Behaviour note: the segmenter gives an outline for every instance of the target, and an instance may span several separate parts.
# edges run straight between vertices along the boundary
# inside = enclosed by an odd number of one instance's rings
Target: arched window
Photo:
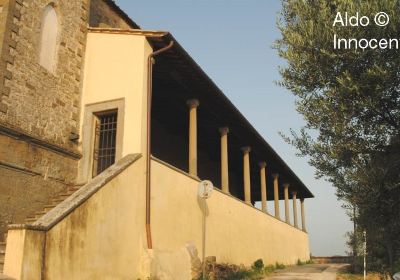
[[[46,6],[43,12],[41,32],[40,51],[39,59],[39,63],[44,67],[51,72],[55,71],[56,60],[57,42],[58,28],[59,28],[58,24],[57,15],[54,8],[51,4]]]

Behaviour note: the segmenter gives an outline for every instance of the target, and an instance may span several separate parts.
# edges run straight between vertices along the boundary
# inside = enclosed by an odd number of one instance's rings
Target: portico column
[[[302,230],[306,232],[305,217],[304,201],[304,198],[302,198],[300,199],[301,205],[301,209],[302,225]]]
[[[267,206],[267,199],[266,180],[266,162],[261,162],[259,163],[260,171],[260,176],[261,194],[261,199],[262,211],[266,213],[268,213]]]
[[[221,134],[221,188],[223,192],[228,193],[229,193],[229,179],[228,158],[228,138],[229,128],[227,127],[222,127],[218,130]]]
[[[290,224],[289,211],[289,190],[288,192],[289,185],[290,184],[286,183],[282,185],[284,186],[284,191],[285,207],[285,219],[286,223]]]
[[[252,205],[251,200],[250,172],[250,165],[249,154],[251,150],[251,148],[249,147],[244,147],[242,148],[243,154],[243,172],[244,186],[244,190],[245,202],[248,204]]]
[[[280,219],[279,200],[279,191],[278,187],[279,183],[278,178],[279,180],[279,174],[273,174],[274,184],[274,199],[275,213],[275,217],[279,219]]]
[[[294,227],[298,228],[297,215],[297,192],[295,191],[292,192],[293,207],[294,223]]]
[[[197,108],[199,105],[199,101],[195,99],[187,100],[187,104],[189,108],[189,174],[194,175],[192,176],[197,176]]]

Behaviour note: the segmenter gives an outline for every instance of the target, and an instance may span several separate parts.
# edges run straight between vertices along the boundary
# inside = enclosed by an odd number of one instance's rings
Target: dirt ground
[[[276,271],[264,280],[337,280],[337,273],[348,265],[346,264],[308,264],[305,265],[289,267],[285,269]]]

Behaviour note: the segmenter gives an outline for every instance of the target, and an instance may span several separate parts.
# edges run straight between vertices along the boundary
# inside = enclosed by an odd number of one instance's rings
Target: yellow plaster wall
[[[85,105],[117,99],[121,98],[125,98],[125,108],[124,131],[122,151],[122,157],[128,154],[135,153],[144,153],[146,146],[146,126],[147,82],[147,60],[148,56],[152,51],[151,47],[144,36],[128,34],[93,33],[89,32],[87,38],[82,101],[81,120],[84,120],[84,111]]]
[[[141,158],[109,182],[85,202],[59,223],[46,233],[46,250],[45,279],[135,279],[142,277],[140,268],[141,258],[145,251],[145,187],[144,166],[145,160]]]
[[[8,230],[6,254],[4,273],[9,276],[19,280],[24,280],[41,279],[41,266],[43,254],[43,245],[45,237],[45,233],[41,231],[35,231],[23,229],[16,230]]]
[[[178,268],[186,273],[181,275],[173,275],[168,279],[185,279],[184,275],[189,275],[191,259],[184,248],[189,242],[196,246],[201,256],[201,234],[202,224],[201,205],[197,197],[198,181],[156,160],[152,160],[152,171],[151,216],[153,251],[146,250],[145,215],[145,158],[141,158],[110,181],[86,201],[47,232],[24,230],[9,230],[5,268],[5,273],[18,279],[132,279],[145,278],[152,275],[181,274],[171,268]],[[293,264],[299,259],[304,261],[309,259],[308,235],[232,197],[215,190],[211,198],[207,200],[208,213],[207,220],[207,256],[216,256],[218,262],[251,265],[255,260],[262,258],[266,264],[282,263]]]
[[[304,261],[309,259],[309,243],[307,234],[232,197],[218,191],[214,191],[211,198],[207,200],[208,211],[207,224],[206,256],[217,256],[217,262],[224,262],[249,265],[259,258],[263,259],[264,263],[273,264],[277,262],[287,264],[294,264],[299,259]],[[152,227],[154,247],[161,250],[173,250],[181,247],[187,242],[193,242],[201,253],[201,240],[202,224],[201,205],[197,197],[197,191],[198,181],[176,171],[165,165],[153,160],[152,165]]]
[[[7,236],[7,244],[6,248],[5,261],[4,272],[8,275],[17,279],[21,278],[22,272],[22,267],[24,251],[24,247],[26,230],[9,230]]]

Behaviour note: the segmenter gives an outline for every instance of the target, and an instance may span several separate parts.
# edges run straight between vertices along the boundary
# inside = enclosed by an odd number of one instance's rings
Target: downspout
[[[148,56],[148,68],[147,91],[147,150],[146,173],[146,232],[148,249],[152,249],[151,220],[151,167],[151,121],[152,99],[152,85],[153,77],[152,79],[153,65],[153,58],[162,53],[172,48],[174,44],[174,41],[170,41],[169,45],[156,51],[155,51]]]

